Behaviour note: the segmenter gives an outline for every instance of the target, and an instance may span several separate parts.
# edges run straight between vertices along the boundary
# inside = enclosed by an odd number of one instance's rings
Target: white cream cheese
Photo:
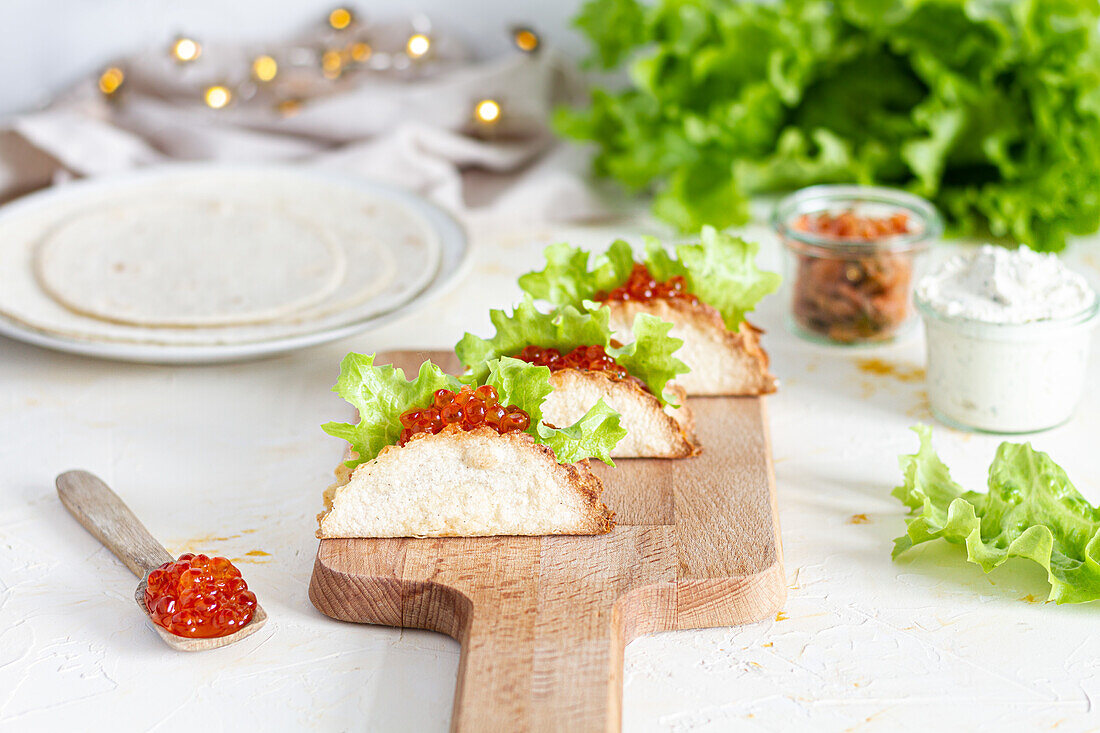
[[[1015,251],[989,245],[949,260],[919,283],[915,299],[925,321],[928,359],[927,376],[930,402],[937,417],[947,422],[991,432],[1028,432],[1056,426],[1071,417],[1083,389],[1091,328],[1097,311],[1097,296],[1084,278],[1065,267],[1054,254],[1039,254],[1023,246]]]
[[[1036,252],[1022,245],[1017,251],[986,244],[975,252],[956,256],[946,262],[935,273],[922,279],[918,287],[918,296],[936,312],[952,318],[962,318],[989,323],[1014,324],[1070,318],[1082,312],[1097,299],[1083,276],[1065,267],[1055,254]]]

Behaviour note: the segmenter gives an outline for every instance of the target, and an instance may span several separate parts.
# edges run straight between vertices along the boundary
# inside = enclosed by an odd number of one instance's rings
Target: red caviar
[[[188,553],[173,562],[167,562],[149,573],[145,595],[145,602],[154,622],[176,635],[194,638],[208,638],[224,636],[236,632],[250,621],[257,605],[256,597],[248,588],[238,569],[227,558]]]
[[[539,366],[547,366],[552,372],[569,369],[603,372],[612,378],[618,380],[630,379],[642,385],[641,381],[631,376],[625,368],[616,362],[614,358],[606,353],[605,348],[599,345],[578,346],[564,355],[557,349],[546,349],[530,344],[514,357]]]
[[[596,293],[595,301],[643,301],[655,299],[685,299],[695,306],[701,301],[687,290],[685,278],[679,275],[674,276],[666,281],[658,282],[643,263],[635,263],[626,282],[609,293]]]
[[[868,241],[910,232],[909,217],[905,212],[897,212],[887,217],[876,218],[857,215],[853,210],[847,210],[837,214],[823,212],[815,214],[801,214],[793,223],[793,229],[830,238]]]
[[[501,434],[527,430],[530,425],[530,416],[519,407],[500,405],[496,390],[490,385],[483,385],[476,388],[466,385],[457,392],[447,389],[440,389],[434,393],[430,407],[410,409],[400,416],[402,431],[397,444],[404,446],[413,435],[420,433],[440,433],[446,425],[455,425],[464,430],[471,430],[483,426],[491,427]]]

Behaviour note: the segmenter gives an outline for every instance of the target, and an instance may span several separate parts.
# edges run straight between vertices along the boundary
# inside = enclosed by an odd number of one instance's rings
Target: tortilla
[[[437,278],[443,249],[437,228],[418,211],[381,187],[374,190],[324,174],[286,167],[262,168],[184,164],[126,176],[126,180],[81,182],[45,192],[0,207],[0,317],[44,334],[85,341],[176,347],[230,346],[292,338],[339,328],[380,316],[410,302]],[[39,244],[63,224],[96,210],[109,210],[130,199],[161,203],[179,200],[218,201],[246,209],[273,210],[322,232],[345,253],[345,276],[335,290],[321,300],[266,321],[215,326],[151,326],[117,322],[78,313],[47,293],[34,275]]]
[[[342,249],[321,229],[264,205],[248,202],[205,200],[156,201],[141,198],[75,215],[47,234],[38,246],[34,272],[45,292],[70,310],[104,320],[135,325],[191,327],[266,322],[316,304],[335,291],[345,277],[346,259]]]

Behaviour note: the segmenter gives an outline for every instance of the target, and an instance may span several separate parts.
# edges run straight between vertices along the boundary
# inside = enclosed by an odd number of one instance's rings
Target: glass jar
[[[790,327],[798,335],[813,342],[848,345],[889,342],[908,329],[916,319],[911,305],[917,259],[943,231],[943,221],[934,207],[920,197],[890,188],[850,185],[822,185],[805,188],[783,199],[774,210],[773,225],[788,254],[787,280],[791,285]],[[834,231],[821,231],[823,223]]]
[[[1059,426],[1072,416],[1083,391],[1092,330],[1100,305],[1095,301],[1086,309],[1072,317],[1015,324],[990,323],[963,317],[947,316],[936,311],[918,295],[915,302],[925,324],[927,356],[926,381],[931,409],[936,419],[953,427],[998,433],[1032,432]]]

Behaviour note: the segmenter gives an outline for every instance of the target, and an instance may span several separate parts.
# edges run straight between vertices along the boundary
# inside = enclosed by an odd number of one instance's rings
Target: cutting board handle
[[[475,598],[471,617],[461,637],[462,648],[451,730],[460,733],[482,733],[486,731],[554,731],[614,733],[621,730],[622,671],[624,648],[622,629],[617,612],[587,616],[576,611],[549,614],[543,606],[538,613],[514,613],[506,596],[479,604]]]
[[[146,573],[164,563],[175,560],[168,552],[151,534],[127,506],[101,479],[87,471],[75,470],[60,474],[56,480],[58,494],[63,504],[81,525],[109,549],[138,577],[144,577]]]

